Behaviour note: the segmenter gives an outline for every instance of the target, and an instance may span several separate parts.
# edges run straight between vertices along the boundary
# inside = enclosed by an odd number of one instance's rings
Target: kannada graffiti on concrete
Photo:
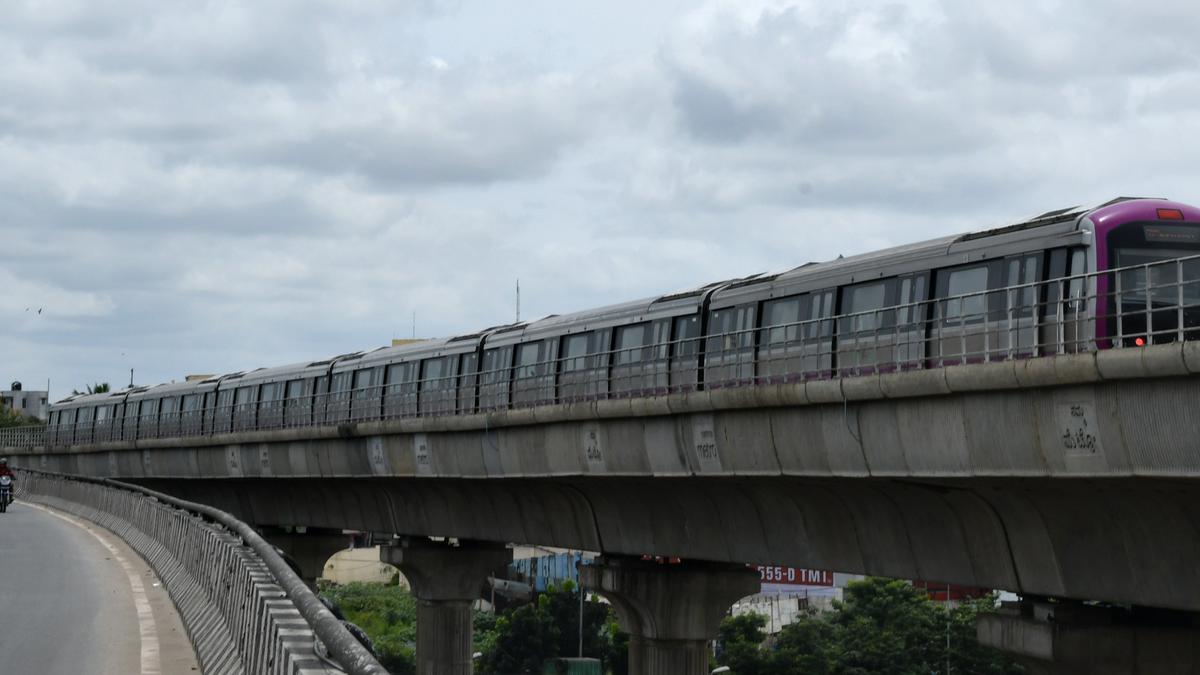
[[[1091,456],[1103,453],[1093,402],[1066,402],[1057,404],[1058,432],[1065,454],[1071,456]]]

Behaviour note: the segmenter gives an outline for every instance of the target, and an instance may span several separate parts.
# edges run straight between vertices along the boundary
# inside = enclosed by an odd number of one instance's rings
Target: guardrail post
[[[499,544],[465,542],[456,546],[424,539],[409,539],[396,546],[385,546],[380,549],[381,561],[397,566],[407,579],[418,602],[417,619],[416,675],[469,675],[472,671],[472,626],[471,603],[480,597],[482,587],[489,574],[507,565],[512,559],[512,551]]]

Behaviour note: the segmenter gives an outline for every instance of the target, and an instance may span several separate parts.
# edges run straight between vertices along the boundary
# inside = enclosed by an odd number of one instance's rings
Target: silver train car
[[[493,327],[468,335],[348,354],[317,361],[229,374],[198,382],[141,387],[113,393],[68,398],[51,405],[47,442],[63,445],[216,434],[412,417],[477,414],[524,407],[840,377],[1081,350],[1131,346],[1200,337],[1200,209],[1167,200],[1121,198],[1096,207],[1055,210],[1009,226],[938,239],[791,269],[709,284],[688,291],[530,322]]]

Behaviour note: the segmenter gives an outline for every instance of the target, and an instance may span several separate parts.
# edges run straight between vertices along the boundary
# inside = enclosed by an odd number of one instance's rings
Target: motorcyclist
[[[7,463],[7,458],[0,457],[0,477],[7,476],[15,483],[16,477],[14,473]],[[13,501],[14,497],[11,491],[9,493],[9,504]]]

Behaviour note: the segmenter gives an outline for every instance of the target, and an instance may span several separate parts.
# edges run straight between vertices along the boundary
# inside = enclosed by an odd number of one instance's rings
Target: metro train
[[[200,381],[65,398],[50,406],[47,443],[61,445],[214,434],[397,418],[489,413],[514,408],[828,378],[1187,339],[1200,335],[1200,208],[1161,199],[1120,198],[1095,207],[1058,209],[1012,225],[801,266],[778,274],[761,274],[709,284],[683,292],[576,313],[494,327],[472,334],[348,354],[299,364],[232,373]]]

